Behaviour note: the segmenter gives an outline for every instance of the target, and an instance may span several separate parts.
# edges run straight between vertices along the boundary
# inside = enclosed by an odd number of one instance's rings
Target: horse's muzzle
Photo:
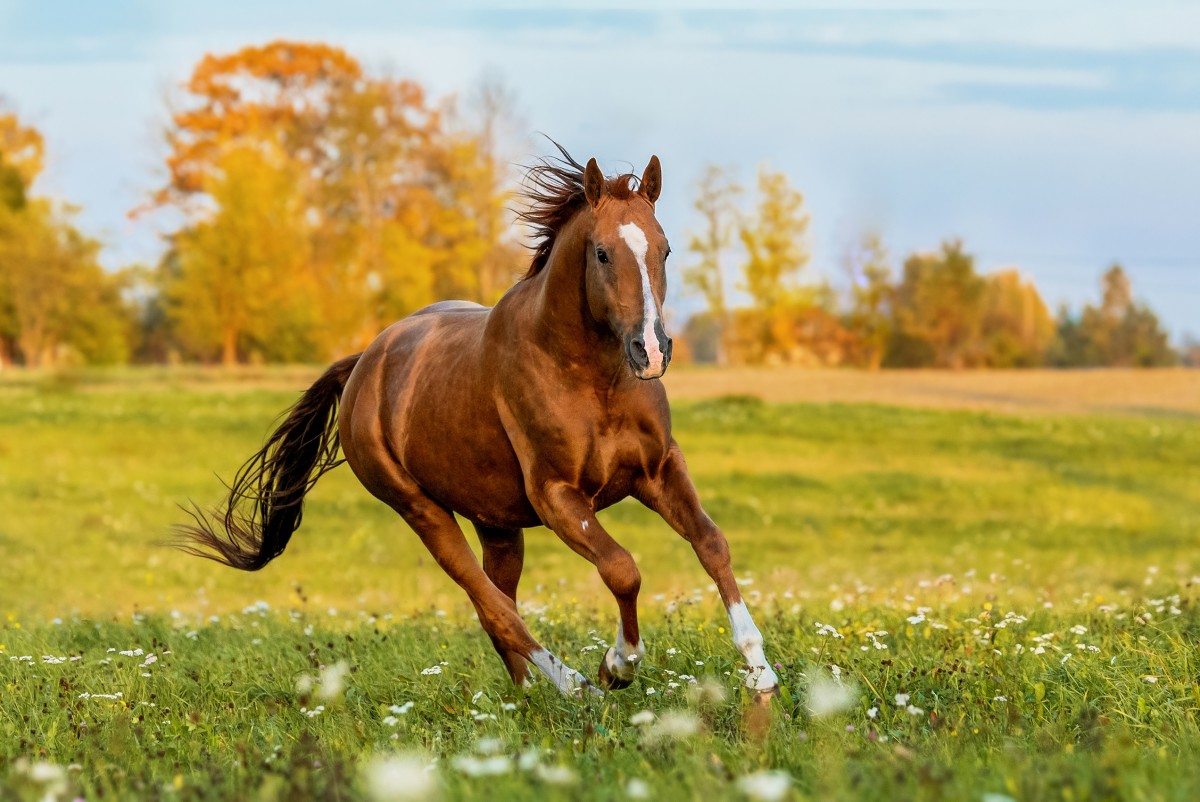
[[[648,380],[661,377],[665,372],[670,362],[673,351],[673,339],[663,334],[660,340],[662,347],[658,348],[658,343],[651,344],[651,349],[639,334],[626,339],[626,351],[627,359],[633,372],[639,379]]]

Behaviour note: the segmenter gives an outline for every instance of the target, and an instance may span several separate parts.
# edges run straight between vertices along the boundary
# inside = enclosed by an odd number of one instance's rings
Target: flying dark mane
[[[550,140],[562,157],[551,157],[541,160],[527,169],[522,194],[528,206],[517,213],[517,218],[531,225],[535,239],[533,259],[522,280],[530,278],[539,273],[547,263],[558,231],[586,204],[583,180],[585,167],[580,164],[558,143]],[[629,199],[636,191],[638,177],[632,174],[622,174],[605,180],[605,193],[616,199]]]

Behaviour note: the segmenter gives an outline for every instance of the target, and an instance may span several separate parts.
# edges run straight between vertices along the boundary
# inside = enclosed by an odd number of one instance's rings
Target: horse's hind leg
[[[515,603],[517,588],[523,567],[524,553],[524,535],[521,529],[503,529],[474,524],[483,550],[483,570],[496,587]],[[519,653],[507,650],[497,638],[492,637],[493,644],[505,664],[514,683],[528,685],[532,680],[528,661]]]

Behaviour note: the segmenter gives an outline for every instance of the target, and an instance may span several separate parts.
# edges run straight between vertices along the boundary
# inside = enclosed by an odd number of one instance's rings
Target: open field
[[[3,377],[0,389],[0,797],[41,799],[37,760],[65,767],[64,791],[109,799],[356,799],[369,795],[371,756],[413,752],[422,765],[410,787],[430,777],[445,799],[561,798],[624,799],[645,788],[653,799],[745,798],[743,779],[765,770],[787,772],[791,798],[810,799],[1193,799],[1200,794],[1200,406],[1192,373],[1062,374],[1076,396],[1058,397],[1045,373],[997,384],[985,375],[672,372],[676,431],[712,516],[727,529],[739,573],[785,687],[764,741],[755,739],[720,604],[687,546],[636,504],[621,504],[600,516],[639,559],[648,664],[633,687],[598,700],[565,700],[545,684],[514,690],[462,597],[398,520],[340,468],[312,493],[302,528],[283,557],[258,574],[244,574],[153,546],[180,517],[175,502],[219,498],[214,472],[229,476],[312,374],[308,368],[246,372],[183,371]],[[529,532],[522,606],[536,636],[591,677],[615,625],[615,608],[591,569],[543,529]],[[774,399],[888,401],[879,403],[764,403],[747,397],[701,400],[721,387]],[[630,719],[645,709],[659,718],[639,726]]]
[[[855,370],[752,367],[721,368],[685,365],[672,367],[664,379],[673,400],[710,399],[732,394],[752,396],[772,403],[873,403],[922,408],[982,410],[1021,413],[1200,415],[1200,370],[1179,368],[1147,369],[946,371],[942,370],[888,370],[875,373]],[[54,372],[23,371],[0,373],[0,390],[71,388],[83,391],[127,391],[135,387],[144,392],[188,390],[227,391],[250,388],[289,391],[315,379],[324,367],[280,366],[225,368],[186,366],[167,368],[132,368]]]
[[[668,387],[677,398],[713,398],[734,390],[773,402],[848,403],[880,403],[923,408],[989,410],[1020,413],[1120,413],[1200,416],[1200,370],[1177,369],[1019,370],[946,371],[942,370],[888,370],[873,373],[853,370],[803,370],[779,368],[693,368],[668,374]]]

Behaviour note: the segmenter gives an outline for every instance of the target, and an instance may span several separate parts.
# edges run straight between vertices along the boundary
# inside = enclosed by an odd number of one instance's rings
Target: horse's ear
[[[661,192],[662,182],[661,163],[656,155],[652,155],[642,177],[639,187],[639,192],[653,204],[658,198]]]
[[[584,173],[584,190],[587,201],[593,207],[598,205],[603,195],[605,180],[595,158],[591,158],[587,164]]]

